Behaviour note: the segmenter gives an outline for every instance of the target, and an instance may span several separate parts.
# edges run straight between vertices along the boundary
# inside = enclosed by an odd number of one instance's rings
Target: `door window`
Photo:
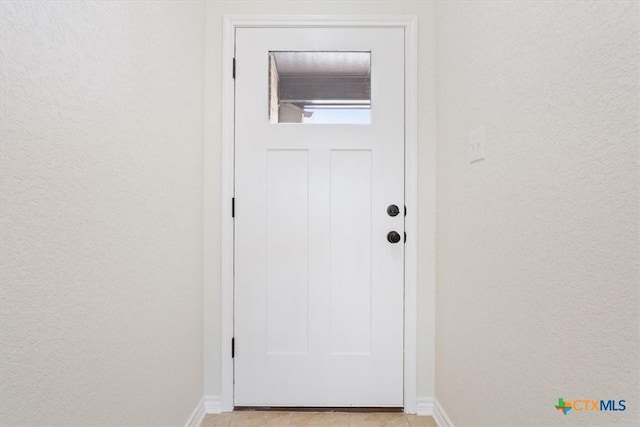
[[[371,52],[312,51],[270,51],[269,56],[269,114],[271,123],[309,123],[332,124],[371,124]]]

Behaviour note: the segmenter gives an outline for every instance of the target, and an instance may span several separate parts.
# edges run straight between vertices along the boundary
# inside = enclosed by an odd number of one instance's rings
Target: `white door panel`
[[[236,406],[403,406],[403,243],[388,243],[387,232],[394,230],[403,235],[404,216],[387,216],[387,205],[404,206],[404,34],[402,29],[272,28],[241,28],[236,30],[236,76],[235,255],[234,305],[235,369],[234,402]],[[273,51],[338,51],[371,52],[371,124],[316,124],[272,123],[269,118],[269,53]]]

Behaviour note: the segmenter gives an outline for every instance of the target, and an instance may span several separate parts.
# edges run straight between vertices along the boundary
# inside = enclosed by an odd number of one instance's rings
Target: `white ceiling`
[[[295,76],[312,75],[341,76],[366,76],[370,75],[370,52],[325,52],[321,51],[305,52],[298,52],[280,51],[271,53],[275,58],[277,70],[279,75]]]

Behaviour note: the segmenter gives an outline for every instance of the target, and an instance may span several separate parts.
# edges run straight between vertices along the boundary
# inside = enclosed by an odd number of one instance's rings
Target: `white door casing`
[[[235,284],[234,326],[235,346],[235,405],[240,406],[403,406],[403,294],[404,244],[387,242],[387,232],[404,233],[404,215],[391,216],[385,211],[390,203],[404,207],[404,31],[399,28],[243,28],[236,30],[235,187]],[[269,122],[268,54],[272,51],[326,51],[371,52],[371,124],[278,124]]]
[[[221,269],[221,388],[219,404],[215,395],[206,395],[207,412],[230,411],[234,407],[233,384],[233,360],[231,356],[231,338],[233,334],[233,220],[230,215],[232,198],[234,194],[234,131],[233,127],[234,83],[231,74],[236,28],[306,28],[313,27],[348,28],[402,28],[405,36],[405,185],[405,200],[407,207],[405,227],[409,237],[405,246],[404,329],[404,410],[408,413],[416,413],[416,315],[417,241],[413,236],[417,235],[417,62],[417,17],[411,16],[266,16],[224,16],[224,22],[222,60],[224,68],[222,91],[223,118],[222,123],[222,137],[221,236],[222,240]],[[210,325],[205,324],[205,336],[219,336]],[[433,277],[426,277],[427,293],[433,286]],[[433,238],[430,224],[427,228],[427,241],[432,242]],[[215,169],[216,165],[205,159],[205,167]],[[424,189],[431,195],[432,189],[428,186]],[[427,217],[431,217],[433,212],[430,207]],[[206,216],[204,223],[211,222]],[[210,238],[205,234],[205,242]],[[216,369],[213,365],[207,369]]]

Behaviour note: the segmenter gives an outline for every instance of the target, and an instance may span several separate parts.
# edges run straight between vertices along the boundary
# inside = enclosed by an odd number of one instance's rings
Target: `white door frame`
[[[382,28],[399,27],[405,30],[405,200],[407,211],[405,226],[407,237],[405,248],[404,289],[404,412],[416,413],[417,347],[417,232],[418,194],[417,190],[418,176],[417,59],[417,16],[306,16],[264,15],[260,16],[225,16],[223,24],[223,49],[222,54],[223,78],[222,103],[221,198],[221,388],[221,411],[233,411],[233,360],[231,356],[231,341],[233,334],[233,311],[234,307],[233,284],[234,223],[231,214],[231,202],[234,192],[234,83],[232,72],[235,41],[235,29],[243,27],[265,28],[282,27],[378,27]]]

